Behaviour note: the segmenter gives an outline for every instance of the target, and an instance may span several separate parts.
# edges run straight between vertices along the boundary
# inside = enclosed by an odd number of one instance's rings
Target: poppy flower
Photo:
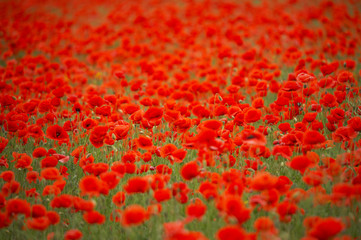
[[[142,136],[140,136],[137,140],[137,146],[142,149],[151,149],[153,146],[152,139],[148,137]]]
[[[89,224],[103,224],[105,221],[105,216],[96,211],[92,210],[94,211],[89,211],[84,213],[83,216],[84,220]]]
[[[130,126],[128,125],[118,125],[120,126],[116,126],[112,132],[112,134],[116,135],[115,136],[115,138],[117,141],[120,140],[125,139],[127,136],[129,132],[130,128]]]
[[[291,128],[291,127],[290,123],[286,122],[279,124],[278,128],[283,132],[288,132]]]
[[[95,126],[90,133],[90,135],[89,139],[93,146],[97,148],[103,147],[105,139],[108,131],[108,127],[106,126]]]
[[[274,155],[276,159],[277,160],[279,156],[281,156],[289,160],[293,154],[291,147],[287,146],[286,146],[277,145],[273,147],[272,151],[272,155]]]
[[[66,194],[62,194],[62,195],[54,197],[52,201],[50,202],[50,206],[53,208],[70,208],[73,204],[73,196],[71,195]]]
[[[290,222],[291,220],[292,215],[294,215],[298,209],[297,205],[296,204],[292,202],[285,201],[281,203],[277,206],[277,212],[279,215],[281,223],[282,222]]]
[[[29,229],[33,229],[42,231],[46,229],[47,229],[50,224],[48,217],[44,216],[45,217],[32,218],[27,220],[26,222],[27,226]]]
[[[55,180],[59,178],[60,176],[59,170],[57,168],[51,167],[50,168],[46,168],[42,170],[40,176],[41,174],[41,177],[47,180]]]
[[[302,174],[310,167],[311,167],[315,164],[306,156],[297,156],[293,158],[292,158],[291,162],[288,165],[293,169],[298,171]]]
[[[245,239],[247,238],[247,234],[242,228],[237,225],[229,225],[218,230],[217,235],[217,239],[220,240],[234,240]]]
[[[82,238],[83,236],[82,232],[80,230],[76,229],[72,229],[70,230],[69,230],[65,233],[64,238],[66,240],[78,240]]]
[[[119,175],[115,172],[112,171],[108,172],[104,172],[101,174],[100,175],[100,179],[107,184],[109,190],[113,189],[117,186],[120,181]]]
[[[10,226],[11,222],[12,222],[11,218],[8,217],[6,213],[4,213],[0,212],[0,229]]]
[[[332,108],[338,105],[337,100],[336,102],[336,97],[333,95],[329,93],[326,94],[321,98],[319,102],[321,102],[319,103],[326,107]]]
[[[91,200],[86,200],[79,197],[73,197],[73,207],[75,210],[76,211],[83,211],[87,212],[92,211],[95,207],[95,203]]]
[[[303,121],[308,122],[312,122],[316,119],[317,115],[317,112],[308,112],[310,113],[306,113],[304,116]]]
[[[129,103],[130,104],[124,104],[122,105],[122,109],[125,113],[130,115],[134,113],[139,110],[140,110],[140,107],[138,105]]]
[[[163,109],[158,107],[151,107],[144,113],[143,117],[149,121],[152,122],[154,122],[161,119],[163,115]]]
[[[257,233],[258,232],[265,232],[276,233],[278,232],[276,227],[274,226],[274,222],[268,217],[259,217],[254,223],[254,227]]]
[[[248,108],[244,114],[244,119],[246,123],[251,123],[256,122],[261,119],[262,114],[260,110],[258,109],[250,108],[249,110]]]
[[[53,195],[59,195],[61,193],[61,189],[60,189],[56,186],[52,185],[48,185],[44,187],[42,194],[42,196]]]
[[[345,226],[344,225],[339,219],[331,217],[327,217],[329,218],[321,218],[316,221],[316,222],[308,232],[308,235],[315,238],[323,240],[325,239],[329,239],[335,236],[343,230]]]
[[[32,154],[34,158],[39,158],[43,157],[47,154],[47,150],[46,149],[42,147],[37,147],[39,148],[34,149],[33,154]]]
[[[5,138],[0,136],[0,153],[2,153],[5,148],[6,147],[8,143],[8,139]]]
[[[165,164],[161,164],[157,166],[156,169],[157,173],[162,174],[172,174],[172,169],[166,165]]]
[[[13,180],[15,180],[15,175],[13,171],[5,171],[0,174],[0,178],[2,178],[5,182],[9,182]]]
[[[79,182],[79,187],[81,191],[82,195],[99,196],[100,192],[101,185],[100,180],[96,177],[92,175],[88,176],[86,176],[82,178]]]
[[[35,171],[28,171],[26,175],[26,179],[29,183],[36,182],[36,181],[39,177],[39,173]]]
[[[55,211],[47,211],[46,214],[46,216],[49,220],[51,225],[55,225],[59,223],[60,222],[60,218],[59,214]]]
[[[357,132],[355,132],[353,128],[348,126],[344,127],[339,127],[336,131],[332,133],[332,138],[337,142],[342,142],[349,141],[353,139],[357,136]]]
[[[173,160],[178,163],[182,162],[185,158],[187,153],[187,151],[183,149],[178,149],[174,151],[171,154],[171,160]],[[171,162],[172,164],[172,161]]]
[[[9,216],[13,216],[18,214],[22,214],[26,216],[24,217],[29,217],[31,213],[31,207],[29,203],[25,200],[19,199],[8,199],[6,203],[6,214]]]
[[[32,169],[31,168],[32,158],[26,154],[24,153],[19,154],[14,152],[13,154],[14,160],[12,160],[16,162],[15,167],[16,168]]]
[[[46,168],[55,167],[58,163],[58,159],[56,157],[52,156],[48,156],[43,159],[42,159],[40,163],[41,167],[42,168]]]
[[[311,171],[304,175],[302,179],[306,184],[307,184],[311,186],[318,186],[324,182],[324,179],[325,177],[322,171]]]
[[[134,226],[142,224],[142,223],[148,219],[148,213],[142,206],[138,205],[128,205],[124,210],[122,214],[122,220],[121,222],[123,226]]]
[[[350,127],[354,129],[354,131],[361,132],[361,118],[357,116],[358,117],[354,117],[348,120],[347,122]]]
[[[300,89],[301,89],[302,85],[299,83],[295,81],[288,81],[286,82],[285,82],[282,88],[282,90],[289,92],[296,91]]]
[[[184,180],[190,180],[198,176],[199,172],[199,167],[197,162],[196,161],[192,161],[187,163],[181,168],[181,175]]]
[[[168,144],[164,146],[163,146],[160,151],[160,155],[164,158],[171,155],[176,149],[177,151],[177,147],[173,144]]]
[[[58,125],[54,125],[49,127],[48,127],[46,131],[46,137],[53,140],[58,141],[65,142],[69,140],[69,136],[67,132],[64,129],[64,128]]]
[[[113,194],[112,201],[116,206],[120,207],[124,204],[126,197],[124,192],[117,192],[114,196]]]
[[[69,159],[69,156],[66,156],[62,154],[53,154],[53,156],[57,158],[59,162],[63,163],[63,164],[69,161],[70,157]]]
[[[321,71],[324,76],[328,75],[332,73],[337,70],[339,64],[337,63],[339,62],[334,62],[336,63],[326,64],[322,65],[320,68]]]
[[[191,217],[200,218],[204,215],[207,209],[207,207],[200,199],[196,199],[194,203],[189,204],[186,209],[186,212],[187,216]]]
[[[217,198],[218,194],[218,189],[217,185],[214,184],[208,181],[205,181],[201,183],[198,190],[203,196],[205,198],[209,200],[212,199]]]
[[[93,128],[98,124],[96,120],[89,118],[88,118],[82,121],[82,127],[85,129],[89,130]]]
[[[256,131],[253,131],[248,129],[244,129],[240,134],[239,136],[241,141],[244,143],[252,145],[265,145],[266,143],[266,139],[264,135]]]
[[[312,145],[324,143],[326,140],[324,136],[320,133],[317,131],[309,130],[305,132],[303,136],[303,142],[304,144],[308,144]]]
[[[211,129],[217,131],[215,130],[219,130],[222,126],[223,125],[221,121],[215,120],[209,120],[202,122],[199,126],[199,127],[203,127]]]
[[[273,188],[276,185],[277,181],[277,177],[271,175],[270,173],[266,172],[259,172],[252,178],[250,187],[255,190],[260,191]]]
[[[134,178],[130,178],[125,186],[124,185],[124,190],[129,194],[140,193],[144,193],[148,191],[149,187],[149,185],[147,179],[143,177],[132,177]]]

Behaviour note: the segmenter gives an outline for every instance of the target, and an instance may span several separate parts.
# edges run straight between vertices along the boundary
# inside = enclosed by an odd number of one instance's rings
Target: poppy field
[[[305,240],[346,240],[361,239],[361,46],[361,3],[356,0],[338,1],[324,0],[304,1],[290,0],[260,1],[210,0],[148,0],[130,1],[6,0],[0,2],[0,185],[0,239],[63,239],[68,240],[81,239],[248,240],[300,239]]]

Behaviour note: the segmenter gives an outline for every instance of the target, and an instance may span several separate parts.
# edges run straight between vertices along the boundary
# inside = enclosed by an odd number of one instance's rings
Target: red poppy
[[[5,138],[0,136],[0,153],[2,153],[5,148],[6,147],[8,143],[8,139]]]
[[[342,142],[349,141],[353,139],[357,136],[357,132],[355,132],[353,128],[348,126],[344,127],[339,127],[336,131],[332,133],[332,138],[337,142]]]
[[[94,211],[89,211],[83,214],[83,217],[85,221],[89,224],[103,224],[105,221],[105,216],[96,211],[92,210]]]
[[[15,180],[15,175],[13,171],[5,171],[0,174],[0,178],[2,178],[5,182],[9,182],[13,180]]]
[[[254,227],[257,232],[265,232],[274,233],[276,234],[278,232],[275,226],[273,221],[268,217],[258,217],[256,221],[254,223]]]
[[[144,136],[140,136],[137,140],[137,146],[142,149],[151,149],[153,146],[152,139],[148,137]]]
[[[312,227],[308,232],[308,235],[315,238],[322,240],[330,239],[342,231],[345,227],[344,225],[339,219],[331,217],[327,217],[329,218],[323,218],[325,219],[320,218],[316,221]]]
[[[42,231],[46,229],[47,229],[50,224],[48,217],[44,216],[45,217],[32,218],[27,220],[26,222],[27,226],[29,229],[33,229]]]
[[[320,133],[317,131],[309,130],[305,132],[303,136],[303,142],[304,144],[308,144],[312,145],[324,143],[326,140],[324,136]]]
[[[97,148],[103,147],[105,139],[108,131],[108,127],[106,126],[97,126],[93,128],[90,134],[90,135],[89,139],[93,146]]]
[[[246,123],[251,123],[256,122],[261,119],[262,114],[260,110],[259,109],[249,108],[249,110],[248,108],[244,114],[244,119]]]
[[[354,131],[361,132],[361,118],[357,116],[358,117],[354,117],[348,120],[347,122],[350,127],[354,129]]]
[[[149,185],[147,179],[143,177],[132,177],[134,178],[130,178],[127,183],[124,187],[124,189],[128,194],[139,193],[144,193],[148,191],[149,187]]]
[[[100,184],[101,184],[99,179],[96,177],[92,175],[88,176],[86,176],[82,178],[79,182],[79,186],[82,195],[99,196],[101,187]]]
[[[277,212],[279,215],[281,223],[282,222],[290,222],[291,220],[292,215],[294,215],[298,209],[297,205],[296,204],[292,202],[285,201],[281,203],[280,203],[277,208]]]
[[[86,200],[79,197],[73,197],[73,207],[75,210],[76,211],[84,211],[88,212],[93,210],[95,207],[95,202],[94,202],[91,200]]]
[[[156,122],[156,121],[161,119],[163,115],[163,109],[158,107],[151,107],[144,113],[143,117],[149,121],[152,122]]]
[[[66,240],[77,240],[81,239],[83,235],[82,232],[77,229],[73,229],[69,230],[65,233],[64,238]]]
[[[47,154],[47,150],[46,149],[42,147],[37,147],[39,148],[34,149],[33,154],[32,154],[34,158],[39,158],[43,157]]]
[[[191,217],[200,218],[204,215],[207,209],[207,207],[200,199],[196,199],[195,201],[187,206],[186,211],[187,216]]]
[[[47,211],[46,213],[46,217],[49,219],[50,223],[50,224],[55,225],[59,223],[60,221],[60,217],[58,213],[54,211]]]
[[[126,199],[125,193],[123,192],[118,192],[112,197],[112,201],[116,206],[120,207],[123,206]]]
[[[171,199],[172,194],[171,193],[170,189],[159,189],[155,191],[154,192],[154,198],[155,198],[157,202],[161,202],[166,201],[170,199]]]
[[[336,97],[333,95],[329,93],[325,94],[320,100],[320,104],[321,104],[326,107],[332,108],[336,106],[337,106],[337,104]]]
[[[222,228],[218,230],[217,235],[217,239],[220,240],[234,240],[245,239],[247,238],[247,234],[246,233],[240,226],[236,225],[231,225]]]
[[[293,158],[292,157],[291,163],[290,161],[289,165],[292,169],[297,170],[302,174],[310,167],[311,167],[315,164],[306,156],[297,156]]]
[[[142,224],[142,223],[148,219],[148,213],[142,206],[138,205],[130,205],[123,211],[122,216],[122,225],[125,226],[134,226]]]
[[[89,130],[93,128],[98,124],[96,120],[89,118],[85,119],[82,123],[82,127],[88,130]]]
[[[241,141],[244,143],[252,145],[264,145],[266,144],[266,140],[265,136],[257,131],[253,131],[248,129],[244,129],[240,134],[239,136]]]
[[[18,154],[20,153],[13,152],[14,161],[16,161],[15,168],[22,168],[31,169],[32,158],[26,154],[24,153]]]
[[[36,182],[37,178],[38,180],[39,174],[39,173],[35,171],[28,171],[26,175],[26,179],[29,183]]]
[[[45,158],[41,160],[40,165],[41,163],[41,168],[44,168],[55,167],[58,163],[59,162],[57,158],[53,156],[49,156],[45,157]]]
[[[31,213],[31,209],[30,205],[26,200],[18,199],[8,199],[6,203],[6,214],[10,217],[18,214],[22,214],[26,216],[24,217],[29,217]]]
[[[64,194],[59,196],[54,197],[52,201],[50,202],[50,206],[53,208],[71,208],[69,207],[73,206],[73,197],[72,195]],[[45,189],[44,190],[45,192]]]
[[[60,176],[59,170],[58,169],[53,167],[48,167],[50,168],[46,168],[41,171],[41,177],[47,180],[57,180]]]
[[[292,148],[288,146],[285,146],[277,145],[273,147],[272,151],[272,155],[274,155],[277,161],[279,155],[289,160],[290,158],[293,154]]]
[[[198,176],[199,172],[199,167],[197,162],[196,161],[192,161],[187,163],[181,168],[181,175],[184,180],[190,180]]]
[[[164,158],[168,156],[172,155],[172,154],[176,149],[177,151],[177,147],[173,144],[168,144],[164,146],[163,146],[160,151],[160,155]]]
[[[64,129],[64,128],[58,125],[54,125],[49,127],[48,127],[46,131],[46,137],[50,139],[58,141],[65,142],[69,140],[69,136],[67,132]]]
[[[130,115],[134,113],[139,110],[140,110],[140,107],[138,105],[129,103],[128,104],[124,104],[122,105],[122,109],[125,113]]]
[[[130,126],[126,124],[124,125],[116,126],[112,132],[112,134],[116,135],[115,136],[115,138],[118,142],[118,140],[125,139],[127,136],[130,129]]]
[[[202,122],[199,126],[199,127],[203,127],[213,130],[217,131],[218,130],[223,126],[221,125],[223,125],[221,121],[215,120],[209,120]]]
[[[250,187],[255,190],[260,191],[264,190],[271,189],[276,186],[277,181],[277,177],[274,176],[267,172],[259,172],[252,178]]]
[[[290,123],[286,122],[279,124],[278,128],[283,132],[288,132],[291,128],[291,127]]]

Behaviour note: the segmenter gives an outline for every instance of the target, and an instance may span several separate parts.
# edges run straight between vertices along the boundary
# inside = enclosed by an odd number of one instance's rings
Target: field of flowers
[[[340,1],[322,0],[304,1],[290,0],[260,1],[212,0],[140,0],[135,1],[87,0],[6,0],[0,3],[0,239],[107,239],[222,240],[263,239],[344,240],[361,239],[361,70],[361,3],[356,0]]]

